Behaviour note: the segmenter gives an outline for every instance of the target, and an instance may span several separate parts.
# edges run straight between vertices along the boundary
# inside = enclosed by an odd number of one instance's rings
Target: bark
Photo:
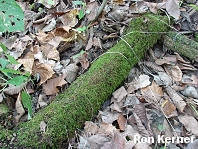
[[[36,113],[32,120],[19,125],[14,131],[16,133],[16,137],[14,141],[14,146],[29,148],[59,148],[61,143],[62,142],[70,138],[74,135],[76,129],[81,129],[86,120],[90,120],[97,113],[104,101],[110,97],[112,92],[125,80],[130,70],[144,55],[146,50],[154,45],[160,37],[161,34],[157,32],[167,32],[167,21],[166,17],[163,17],[151,15],[146,15],[132,20],[126,32],[127,34],[118,43],[97,59],[86,73],[77,78],[67,90],[57,96],[53,102],[45,108]],[[47,126],[45,132],[42,132],[39,127],[42,120]]]
[[[192,40],[185,36],[176,32],[169,32],[168,34],[164,35],[164,43],[166,47],[186,57],[190,59],[190,60],[194,60],[198,61],[198,44],[197,42]]]

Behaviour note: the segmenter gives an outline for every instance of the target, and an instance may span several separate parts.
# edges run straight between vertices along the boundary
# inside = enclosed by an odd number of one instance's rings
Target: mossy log
[[[196,41],[192,40],[185,36],[179,33],[175,32],[169,32],[169,33],[163,36],[164,40],[164,44],[165,46],[173,51],[174,51],[190,59],[188,60],[194,60],[198,61],[198,43]]]
[[[83,74],[74,81],[69,88],[62,93],[58,95],[52,103],[34,115],[33,119],[20,125],[14,129],[16,136],[15,140],[13,142],[15,146],[27,148],[59,148],[61,143],[74,135],[76,129],[81,129],[85,121],[91,119],[98,111],[104,102],[112,93],[126,78],[130,70],[144,55],[146,50],[154,45],[160,37],[159,32],[167,32],[167,21],[166,17],[151,15],[144,15],[144,16],[133,19],[130,24],[126,32],[127,34],[114,46],[96,60],[85,74]],[[47,126],[45,132],[40,131],[40,124],[43,120]]]

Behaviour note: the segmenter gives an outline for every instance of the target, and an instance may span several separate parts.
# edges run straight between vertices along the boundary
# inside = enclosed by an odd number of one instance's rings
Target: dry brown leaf
[[[33,69],[33,75],[36,75],[38,73],[40,76],[40,80],[39,85],[40,85],[50,78],[51,78],[54,73],[53,69],[52,69],[51,65],[47,64],[43,64],[38,62],[34,62]]]
[[[48,43],[50,41],[54,38],[55,38],[55,35],[51,32],[50,32],[47,34],[40,30],[39,29],[38,33],[36,33],[37,36],[36,37],[38,41],[41,45],[44,44]]]
[[[40,125],[40,131],[44,133],[45,132],[46,132],[47,125],[46,124],[44,121],[41,121],[39,127]]]
[[[124,87],[123,85],[122,87],[121,87],[112,93],[112,94],[115,99],[117,99],[117,102],[120,102],[126,97],[127,93],[125,88]]]
[[[114,132],[115,132],[118,130],[115,128],[116,127],[111,124],[109,124],[102,122],[102,124],[101,122],[98,130],[98,134],[108,135],[113,136]]]
[[[93,149],[101,149],[101,148],[105,143],[110,141],[110,138],[106,136],[98,134],[94,135],[93,135],[87,138],[88,143],[90,144],[90,148]]]
[[[129,8],[129,12],[132,13],[136,13],[134,14],[139,13],[137,14],[145,13],[148,9],[144,1],[137,1],[137,2],[132,4]]]
[[[191,85],[189,84],[197,86],[198,84],[198,80],[196,76],[195,75],[189,76],[185,74],[184,74],[182,78],[182,83],[185,84]]]
[[[31,73],[32,72],[32,68],[34,63],[34,56],[32,52],[27,52],[29,53],[26,53],[24,57],[19,59],[18,60],[18,61],[21,65],[22,63],[26,71],[30,72]]]
[[[178,62],[180,63],[177,64],[181,70],[197,70],[195,67],[190,64],[182,63]]]
[[[167,86],[171,86],[172,84],[172,78],[164,72],[158,72],[160,80],[162,81],[162,84],[166,86],[167,88]]]
[[[174,66],[171,65],[163,67],[165,68],[167,74],[176,82],[178,82],[182,80],[182,74],[183,76],[182,72],[178,66]]]
[[[145,87],[149,85],[151,84],[149,83],[151,83],[149,79],[151,78],[147,75],[141,75],[133,81],[134,83],[135,90],[136,89],[140,89]]]
[[[24,116],[22,115],[26,112],[25,111],[22,105],[21,100],[21,93],[19,93],[19,94],[16,101],[15,106],[16,110],[16,114],[15,119],[17,123],[18,123],[18,122],[21,117],[22,116]]]
[[[113,0],[113,3],[118,4],[124,4],[124,0]]]
[[[132,148],[135,149],[152,149],[149,145],[148,143],[143,143],[139,142]]]
[[[110,105],[111,111],[116,111],[121,113],[122,111],[121,107],[118,102],[114,99],[114,102],[111,98],[111,103],[113,104]]]
[[[60,91],[56,88],[59,86],[61,87],[67,83],[64,79],[66,77],[63,75],[61,75],[57,77],[49,80],[43,84],[43,89],[46,94],[47,95],[51,95],[56,93]]]
[[[149,127],[148,119],[146,114],[146,110],[144,104],[140,103],[138,104],[136,104],[134,108],[134,112],[140,119],[143,124],[147,130],[148,130],[150,126]]]
[[[137,124],[139,132],[143,137],[150,137],[150,135],[148,131],[148,129],[147,131],[143,124],[141,120],[136,114],[135,111],[133,114]]]
[[[85,124],[84,129],[86,134],[88,135],[92,135],[96,134],[99,128],[96,124],[90,121],[86,121]]]
[[[166,90],[168,94],[172,100],[174,104],[179,111],[183,113],[184,111],[185,106],[186,108],[186,102],[174,91],[171,87],[167,87]]]
[[[68,65],[66,68],[61,71],[65,77],[66,81],[70,83],[72,83],[76,78],[79,68],[76,64],[72,63],[73,64]]]
[[[17,94],[22,91],[23,87],[24,89],[27,84],[27,82],[26,82],[24,83],[19,86],[10,85],[9,87],[4,89],[3,92],[7,94],[8,95],[12,95]]]
[[[144,60],[144,64],[149,67],[153,69],[155,71],[157,71],[164,72],[164,68],[163,70],[162,66],[160,66],[153,62],[145,61]]]
[[[58,61],[60,60],[59,53],[56,49],[56,48],[53,47],[53,45],[51,45],[47,43],[48,44],[44,44],[40,46],[40,51],[42,51],[46,57],[46,58],[51,59]]]
[[[190,62],[185,60],[176,52],[173,53],[177,56],[176,57],[177,61],[179,61],[183,63],[190,64]]]
[[[166,3],[165,2],[157,3],[149,2],[145,2],[147,6],[148,6],[150,11],[156,14],[158,9],[165,8]]]
[[[78,22],[77,16],[79,12],[78,13],[78,9],[73,9],[69,11],[64,14],[63,16],[59,17],[65,27],[66,26],[72,27],[76,26],[76,25]]]
[[[145,99],[148,98],[150,98],[149,102],[150,101],[155,102],[160,100],[164,94],[162,90],[162,87],[161,87],[154,82],[156,81],[153,81],[151,85],[152,86],[148,86],[146,87],[141,89],[141,92],[144,97],[145,95]]]
[[[37,106],[37,109],[47,106],[47,104],[44,100],[44,97],[46,97],[42,94],[39,95]]]
[[[90,11],[90,13],[86,14],[86,16],[88,20],[88,22],[89,22],[93,21],[96,17],[98,12],[99,6],[98,7],[98,2],[94,1],[93,2],[89,2],[86,6],[86,10]]]
[[[63,41],[68,42],[75,41],[73,40],[77,39],[77,35],[76,31],[72,30],[69,30],[72,28],[68,26],[62,26],[64,27],[59,27],[55,29],[54,34],[55,36],[59,36],[63,38]]]
[[[102,121],[103,122],[111,124],[114,123],[112,122],[118,119],[119,113],[112,112],[106,111],[99,111],[100,115],[101,115]]]
[[[181,92],[183,95],[187,97],[198,98],[198,93],[197,88],[196,90],[193,86],[189,86],[182,91]]]
[[[75,61],[76,64],[80,62],[81,66],[85,69],[88,69],[89,65],[88,57],[88,53],[86,52],[76,58]]]
[[[198,131],[197,127],[198,129],[198,124],[197,120],[193,117],[192,116],[184,115],[185,116],[180,116],[178,117],[180,122],[181,122],[188,131],[196,135],[197,137],[198,135]]]
[[[192,142],[194,143],[189,143],[187,147],[184,149],[197,149],[198,145],[198,139],[197,139]]]
[[[176,0],[167,0],[166,3],[166,9],[169,15],[170,15],[176,19],[176,20],[179,19],[180,13],[179,7],[179,3],[176,2]]]
[[[163,101],[161,105],[161,107],[167,118],[169,118],[173,117],[178,116],[176,109],[176,108],[172,102],[167,99]]]
[[[115,132],[111,141],[111,148],[114,149],[124,149],[125,147],[125,141],[124,137],[120,134]]]
[[[23,42],[21,39],[17,38],[13,45],[11,46],[12,52],[11,50],[10,55],[14,57],[16,59],[18,59],[23,53],[25,49],[26,51],[27,46],[27,42]]]
[[[125,131],[126,122],[126,118],[121,114],[118,116],[118,120],[117,120],[119,127],[121,131]]]

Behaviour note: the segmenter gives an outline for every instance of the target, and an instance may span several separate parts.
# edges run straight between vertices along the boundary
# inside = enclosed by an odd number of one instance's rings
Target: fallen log
[[[174,51],[188,58],[190,58],[188,59],[192,61],[194,60],[198,61],[198,43],[196,41],[192,40],[185,36],[179,33],[175,32],[169,32],[169,33],[163,36],[164,40],[164,44],[165,46],[173,51]]]
[[[166,17],[151,15],[144,15],[144,16],[133,19],[130,24],[126,32],[128,34],[119,40],[119,42],[96,60],[85,74],[83,74],[74,81],[69,88],[62,93],[58,95],[52,103],[34,115],[33,119],[27,122],[21,124],[12,131],[16,133],[16,137],[13,141],[14,146],[25,148],[59,148],[62,142],[73,136],[76,129],[81,129],[85,121],[91,119],[98,111],[104,102],[111,94],[126,78],[130,70],[144,55],[146,50],[154,45],[160,37],[161,34],[157,32],[166,32],[168,27],[166,26],[167,21]],[[41,131],[40,126],[41,122],[46,124],[46,129]],[[9,132],[3,130],[7,133]]]

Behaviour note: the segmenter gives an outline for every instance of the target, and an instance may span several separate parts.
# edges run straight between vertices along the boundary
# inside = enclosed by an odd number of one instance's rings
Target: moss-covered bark
[[[170,32],[163,37],[164,38],[164,42],[165,46],[166,46],[170,49],[190,59],[191,60],[197,60],[198,62],[198,43],[195,41],[191,40],[187,37],[176,32]]]
[[[15,145],[26,147],[35,148],[58,148],[61,142],[73,136],[74,133],[77,128],[81,129],[83,124],[86,120],[90,120],[97,112],[101,106],[104,102],[119,85],[124,81],[133,65],[134,65],[143,57],[145,52],[149,47],[153,46],[160,37],[160,35],[156,32],[162,32],[167,31],[167,27],[165,22],[167,22],[166,17],[155,16],[147,15],[132,20],[132,21],[127,31],[127,35],[123,37],[126,42],[131,45],[132,49],[121,39],[115,46],[110,49],[93,63],[89,70],[84,74],[79,77],[69,88],[59,95],[56,98],[50,105],[36,113],[33,119],[25,123],[19,125],[14,131],[17,132],[17,136],[15,140]],[[44,121],[47,125],[46,132],[41,132],[39,128],[40,121]]]

